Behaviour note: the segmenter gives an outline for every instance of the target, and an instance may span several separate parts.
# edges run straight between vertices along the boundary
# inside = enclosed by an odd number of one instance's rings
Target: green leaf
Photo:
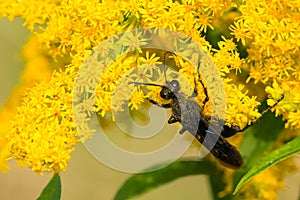
[[[250,181],[254,176],[269,168],[279,162],[287,158],[296,154],[300,153],[300,136],[299,136],[290,142],[280,147],[269,154],[256,163],[248,172],[248,173],[244,175],[238,184],[235,189],[234,194],[236,194],[239,189],[246,183]]]
[[[272,148],[277,138],[284,128],[284,123],[281,117],[275,117],[273,112],[267,112],[252,126],[243,133],[237,133],[240,134],[244,134],[242,142],[239,149],[244,159],[244,164],[241,169],[235,171],[233,178],[233,188],[235,188],[241,179],[259,160],[262,156]],[[214,177],[210,176],[211,181],[213,190],[216,194],[224,190],[225,183],[221,184],[217,177],[213,180]],[[215,196],[215,199],[229,200],[237,198],[230,193],[225,196],[221,198]],[[215,188],[216,185],[221,185],[217,188]],[[266,104],[263,109],[268,107]]]
[[[249,169],[259,160],[264,153],[272,148],[279,135],[284,128],[284,123],[281,117],[275,117],[273,112],[267,112],[260,118],[258,122],[251,127],[247,131],[244,135],[244,138],[240,149],[243,156],[246,161],[245,166]]]
[[[174,180],[181,177],[192,175],[203,174],[207,174],[211,173],[216,170],[216,169],[212,163],[203,161],[178,161],[173,163],[168,166],[155,171],[139,174],[134,175],[125,182],[121,187],[114,198],[114,200],[123,200],[131,198],[146,192],[159,186],[165,184]]]
[[[38,196],[38,200],[60,200],[61,192],[61,184],[60,177],[58,173],[56,173],[52,178],[47,185],[43,190],[40,196],[39,198]]]
[[[240,147],[240,150],[245,162],[243,167],[235,172],[233,179],[233,185],[236,186],[240,180],[260,159],[264,154],[272,148],[279,135],[284,128],[284,123],[281,117],[275,117],[273,112],[267,112],[252,126],[245,132],[242,143]]]

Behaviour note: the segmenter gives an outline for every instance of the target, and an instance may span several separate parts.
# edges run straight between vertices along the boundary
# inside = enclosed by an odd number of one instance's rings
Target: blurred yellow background
[[[61,174],[62,186],[62,199],[66,200],[97,199],[112,199],[115,193],[125,180],[132,175],[130,174],[117,171],[105,166],[92,157],[81,144],[76,146],[76,151],[72,154],[72,158],[67,171]],[[22,20],[16,19],[13,23],[5,19],[0,19],[0,39],[1,43],[0,50],[0,65],[1,63],[0,82],[1,93],[0,100],[0,106],[4,104],[13,88],[18,85],[23,66],[23,62],[20,54],[21,50],[29,35],[29,31],[22,26]],[[17,166],[14,160],[9,160],[10,170],[4,173],[0,173],[0,199],[8,199],[12,200],[27,199],[36,199],[49,180],[51,175],[40,176],[26,168],[21,168]],[[174,181],[137,198],[141,200],[163,199],[171,199],[175,200],[188,199],[192,200],[201,199],[207,200],[211,199],[210,188],[206,176],[191,176]],[[289,177],[286,188],[280,192],[280,199],[296,200],[299,193],[300,173]]]

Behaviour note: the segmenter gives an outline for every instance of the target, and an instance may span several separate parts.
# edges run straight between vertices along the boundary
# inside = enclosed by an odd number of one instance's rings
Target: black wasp
[[[165,73],[165,78],[166,82],[165,85],[161,85],[153,83],[135,82],[130,82],[136,85],[145,85],[161,87],[160,97],[165,100],[171,100],[170,103],[161,104],[151,99],[147,99],[153,104],[163,108],[172,108],[172,114],[167,122],[170,124],[177,122],[181,123],[182,129],[178,132],[181,134],[188,131],[203,145],[208,149],[213,156],[219,160],[221,164],[230,168],[240,168],[243,164],[243,159],[239,151],[225,139],[234,135],[238,132],[242,132],[253,124],[248,125],[242,129],[237,126],[220,125],[222,121],[218,119],[213,119],[204,115],[203,110],[204,106],[209,100],[208,93],[206,88],[200,77],[199,71],[200,63],[198,63],[198,78],[203,88],[206,98],[202,101],[203,107],[201,108],[195,98],[197,96],[198,92],[196,88],[196,81],[194,81],[195,86],[193,94],[188,97],[182,93],[180,93],[180,83],[176,80],[167,81]],[[269,108],[262,112],[263,114],[270,109]]]

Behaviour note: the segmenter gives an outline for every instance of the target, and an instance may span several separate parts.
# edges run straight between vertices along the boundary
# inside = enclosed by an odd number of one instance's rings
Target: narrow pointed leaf
[[[202,161],[178,161],[168,166],[155,171],[139,174],[134,175],[125,182],[119,190],[113,200],[121,200],[130,199],[141,194],[151,190],[157,187],[172,181],[178,178],[191,175],[208,174],[215,170],[216,170],[213,164],[208,162]]]
[[[58,173],[56,173],[49,182],[42,192],[40,196],[39,198],[38,196],[38,200],[60,200],[61,194],[61,184],[60,177]]]
[[[270,112],[267,112],[252,126],[244,133],[243,140],[240,147],[240,150],[245,162],[243,167],[235,172],[233,179],[233,183],[234,189],[238,183],[245,174],[265,155],[267,155],[266,153],[270,151],[273,146],[279,135],[284,129],[284,123],[281,117],[275,117],[274,113]]]
[[[236,194],[239,189],[245,184],[251,180],[254,176],[267,169],[279,162],[287,158],[296,154],[300,153],[300,136],[297,137],[297,138],[275,150],[263,158],[254,165],[242,178],[237,185],[235,189],[234,194]]]

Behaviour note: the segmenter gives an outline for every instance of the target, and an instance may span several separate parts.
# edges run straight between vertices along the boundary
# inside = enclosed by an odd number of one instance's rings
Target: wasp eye
[[[165,87],[164,86],[160,93],[160,96],[164,99],[168,100],[168,99],[172,98],[173,94],[173,93],[169,88]]]
[[[176,80],[172,80],[170,84],[171,88],[171,89],[173,92],[177,92],[180,88],[179,82]]]

